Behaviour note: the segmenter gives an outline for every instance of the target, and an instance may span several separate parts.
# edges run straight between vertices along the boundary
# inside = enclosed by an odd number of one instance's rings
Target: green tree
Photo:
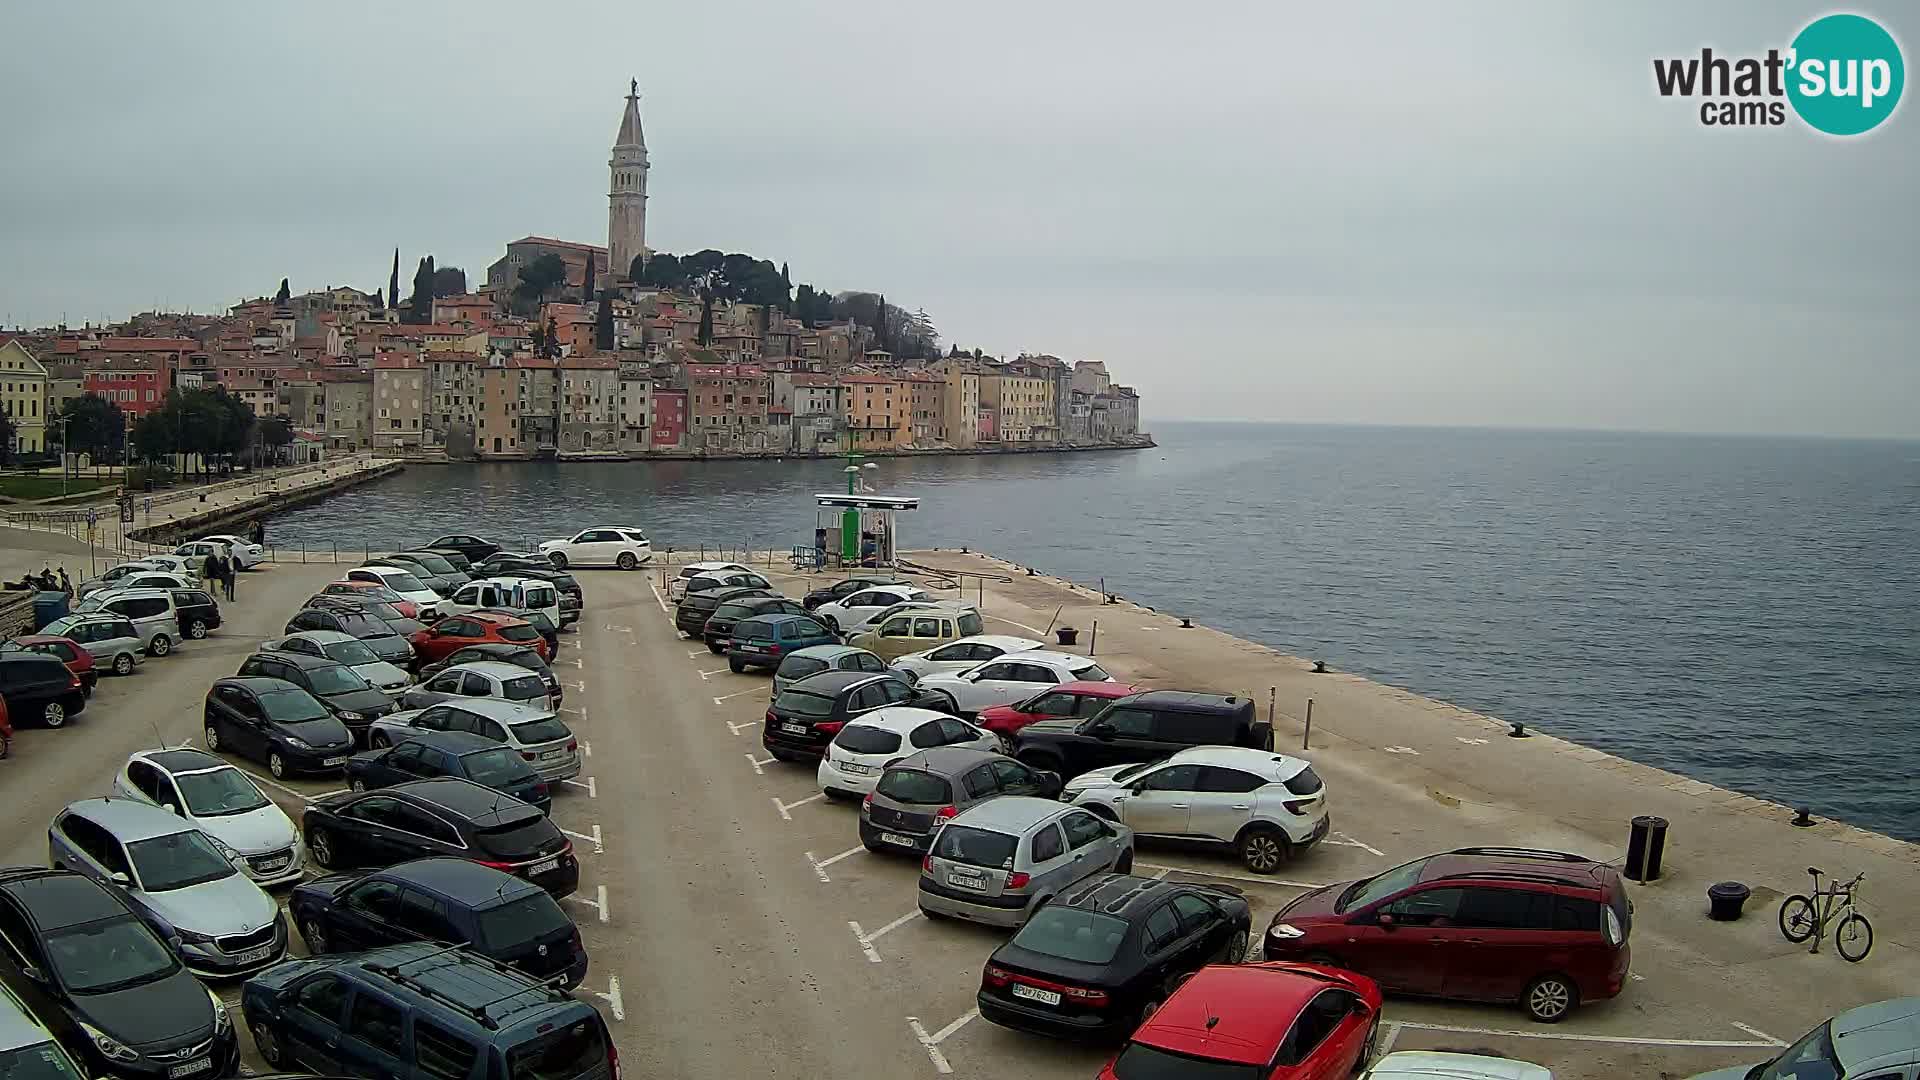
[[[514,296],[536,308],[545,301],[550,292],[565,281],[566,267],[562,258],[554,253],[538,257],[519,271],[520,282],[514,287]]]
[[[67,452],[88,454],[97,463],[117,463],[124,445],[126,430],[124,413],[120,406],[92,392],[70,401],[55,423],[64,428]]]
[[[399,265],[399,250],[397,246],[394,251],[391,273],[386,296],[388,304],[398,309],[400,299],[400,290],[398,273]]]
[[[596,260],[589,256],[586,262],[582,290],[582,303],[590,303],[596,298],[595,288]]]
[[[269,451],[269,460],[285,462],[284,448],[293,442],[294,434],[290,421],[282,417],[269,417],[258,421],[257,427],[258,438],[261,445]]]
[[[610,291],[599,296],[595,325],[595,344],[597,351],[610,352],[616,348],[612,296]]]
[[[176,426],[177,415],[170,415],[169,406],[163,406],[138,418],[133,427],[131,435],[133,449],[139,459],[150,462],[159,461],[179,451],[179,430]]]
[[[288,304],[290,300],[290,293],[289,280],[283,277],[274,299],[276,306],[284,306]]]
[[[4,412],[0,412],[0,464],[10,464],[12,460],[13,449],[16,436],[16,427],[10,415]]]
[[[467,276],[462,268],[451,266],[439,267],[435,272],[432,295],[436,298],[465,294],[468,290]]]
[[[432,304],[436,271],[433,256],[428,254],[419,262],[413,282],[413,292],[408,301],[408,321],[415,324],[425,324],[431,322]]]

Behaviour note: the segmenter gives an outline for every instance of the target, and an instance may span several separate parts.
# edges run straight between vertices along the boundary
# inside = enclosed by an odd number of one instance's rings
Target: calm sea
[[[1272,646],[1665,768],[1920,841],[1914,725],[1920,714],[1920,444],[1632,434],[1162,423],[1159,449],[1113,453],[883,460],[866,474],[880,492],[921,496],[922,510],[902,517],[901,547],[968,546],[1089,583]],[[271,520],[273,542],[389,546],[465,529],[508,542],[556,537],[604,519],[645,526],[659,548],[721,544],[782,548],[812,542],[814,492],[845,490],[839,462],[427,466]]]

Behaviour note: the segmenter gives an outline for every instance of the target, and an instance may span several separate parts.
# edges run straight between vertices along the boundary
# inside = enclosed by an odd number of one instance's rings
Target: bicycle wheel
[[[1813,901],[1805,895],[1794,894],[1786,898],[1779,911],[1779,926],[1786,939],[1794,943],[1804,942],[1812,936],[1817,922]]]
[[[1845,960],[1858,963],[1867,956],[1872,946],[1872,928],[1867,919],[1856,912],[1851,912],[1841,920],[1834,937],[1836,947]]]

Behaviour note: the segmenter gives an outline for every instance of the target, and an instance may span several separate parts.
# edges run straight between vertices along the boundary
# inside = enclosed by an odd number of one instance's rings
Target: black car
[[[368,559],[364,565],[386,567],[404,571],[416,578],[427,588],[442,597],[450,596],[455,589],[467,579],[462,574],[458,579],[433,572],[417,557],[397,554],[388,556],[379,556]]]
[[[260,677],[284,680],[304,689],[316,698],[350,730],[357,744],[365,745],[367,731],[373,720],[396,710],[397,705],[390,696],[374,687],[349,665],[321,656],[278,651],[255,653],[245,659],[236,674],[241,677]]]
[[[312,955],[356,951],[411,941],[453,942],[534,977],[572,989],[584,979],[589,961],[577,929],[553,897],[535,885],[466,859],[428,857],[361,876],[332,874],[299,885],[290,893],[288,908]]]
[[[411,550],[394,554],[394,558],[408,560],[422,566],[433,575],[449,579],[456,587],[472,579],[469,572],[444,556],[428,550]]]
[[[401,616],[398,610],[381,601],[323,594],[308,599],[307,606],[295,614],[284,626],[287,634],[308,630],[328,630],[346,633],[365,643],[381,660],[399,666],[409,666],[415,658],[409,636],[425,626]],[[380,614],[381,607],[392,613],[392,619]]]
[[[1086,1039],[1122,1039],[1189,974],[1211,963],[1239,963],[1246,958],[1251,922],[1246,899],[1224,888],[1108,873],[1076,885],[1037,911],[1012,939],[995,950],[986,963],[977,999],[980,1016],[996,1024],[1041,1034]]]
[[[252,760],[265,762],[273,776],[282,778],[297,773],[333,772],[345,767],[354,750],[354,739],[346,726],[306,690],[278,678],[232,677],[219,680],[208,690],[203,706],[204,737],[208,751],[234,753]]]
[[[496,576],[523,571],[552,570],[555,566],[546,556],[498,551],[475,563],[474,571],[476,578]]]
[[[181,634],[188,639],[204,639],[210,630],[220,628],[222,620],[219,604],[213,595],[206,589],[171,589],[176,610],[178,624]]]
[[[441,856],[466,858],[529,880],[558,897],[569,895],[577,888],[579,867],[569,840],[536,808],[510,796],[463,779],[441,778],[415,781],[367,792],[351,792],[322,798],[307,807],[301,828],[311,853],[321,866],[331,869],[359,866],[382,867],[418,858]]]
[[[748,596],[729,599],[718,605],[703,627],[702,635],[710,651],[717,655],[726,654],[731,644],[731,634],[734,626],[739,620],[759,615],[787,614],[806,615],[808,611],[800,603],[784,596]]]
[[[838,580],[829,585],[808,592],[801,603],[809,611],[823,604],[844,599],[856,592],[876,586],[886,585],[907,584],[905,579],[891,575],[854,575]]]
[[[396,746],[371,750],[356,755],[345,767],[350,789],[360,791],[383,788],[414,780],[447,776],[465,779],[512,796],[546,813],[550,811],[551,795],[549,786],[517,752],[498,741],[465,731],[425,730]]]
[[[557,626],[544,612],[533,609],[498,607],[476,609],[468,614],[490,614],[517,618],[530,624],[547,643],[551,655],[557,656],[560,645]]]
[[[556,705],[564,698],[564,690],[548,663],[532,646],[511,643],[483,642],[461,648],[435,663],[424,666],[417,672],[418,680],[424,683],[446,668],[474,661],[497,661],[515,664],[539,675]]]
[[[500,545],[471,534],[449,534],[435,539],[424,545],[424,549],[440,549],[456,551],[472,563],[477,564],[501,550]]]
[[[438,555],[459,571],[473,577],[473,564],[469,557],[456,549],[450,548],[427,547],[418,550]]]
[[[675,623],[677,629],[691,638],[702,638],[706,622],[723,602],[754,597],[770,597],[778,595],[772,589],[742,586],[708,590],[690,594],[681,601],[676,610]]]
[[[1154,690],[1119,698],[1090,718],[1035,721],[1019,729],[1013,737],[1013,755],[1033,767],[1058,772],[1067,780],[1093,769],[1118,764],[1155,761],[1197,745],[1217,745],[1271,749],[1272,728],[1259,719],[1249,698],[1175,691]]]
[[[236,1073],[240,1056],[233,1026],[224,1006],[189,973],[166,943],[112,890],[76,873],[41,868],[15,867],[0,870],[0,976],[70,1051],[78,1051],[90,1076],[109,1075],[128,1078],[223,1077]]]
[[[895,675],[832,670],[815,674],[790,685],[775,698],[765,715],[763,745],[773,757],[785,761],[809,761],[819,758],[847,721],[872,710],[892,706],[909,706],[936,709],[945,701],[944,695],[919,691]]]
[[[15,724],[37,721],[50,728],[60,727],[85,709],[87,696],[83,681],[55,656],[36,652],[21,651],[0,653],[0,700],[4,700],[8,715]]]

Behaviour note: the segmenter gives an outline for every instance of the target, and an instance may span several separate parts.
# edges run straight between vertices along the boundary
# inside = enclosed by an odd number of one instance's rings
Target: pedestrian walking
[[[218,553],[210,553],[202,559],[201,576],[202,580],[210,584],[218,583],[219,578],[216,561]]]
[[[63,565],[58,572],[60,590],[71,599],[74,594],[74,589],[66,569]]]
[[[265,530],[263,522],[256,518],[252,520],[250,531],[250,538],[252,542],[257,545],[264,545],[265,535]]]

